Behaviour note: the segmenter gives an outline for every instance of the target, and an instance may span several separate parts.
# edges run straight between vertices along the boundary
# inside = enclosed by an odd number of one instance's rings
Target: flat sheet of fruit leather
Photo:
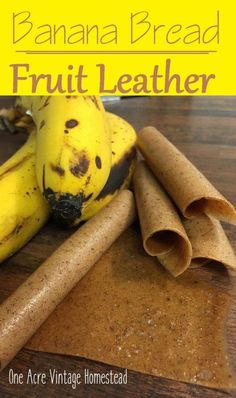
[[[192,267],[195,266],[202,265],[209,261],[213,260],[223,264],[230,269],[236,270],[236,257],[233,249],[219,221],[213,218],[211,218],[205,215],[202,215],[190,220],[183,220],[183,224],[192,245],[193,253],[191,265]]]
[[[137,225],[135,225],[122,234],[96,265],[79,283],[56,309],[28,343],[26,347],[33,350],[84,357],[153,375],[158,375],[178,380],[183,380],[210,386],[227,387],[235,385],[225,346],[225,320],[230,304],[230,279],[224,268],[207,270],[207,268],[192,269],[174,279],[157,261],[155,257],[148,256],[142,246],[142,237]]]
[[[104,252],[108,249],[121,233],[133,223],[136,215],[135,203],[133,195],[130,190],[123,190],[108,204],[99,212],[86,223],[79,228],[60,246],[0,305],[0,371],[4,368],[32,336],[54,310],[57,306],[76,285],[80,280],[100,258]]]
[[[160,262],[171,274],[175,276],[179,275],[189,267],[192,256],[192,247],[175,207],[166,193],[144,161],[142,161],[137,164],[134,174],[133,183],[135,195],[143,239],[143,245],[146,252],[152,256],[156,256]]]
[[[168,140],[157,130],[153,127],[146,127],[138,133],[138,146],[143,156],[155,175],[165,188],[182,213],[185,218],[190,218],[203,213],[213,216],[219,220],[231,223],[236,225],[236,211],[233,205],[220,194],[199,170]]]

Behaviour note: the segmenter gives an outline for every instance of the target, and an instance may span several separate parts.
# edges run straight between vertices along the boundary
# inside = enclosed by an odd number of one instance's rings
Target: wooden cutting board
[[[154,125],[165,132],[168,138],[180,148],[226,197],[235,204],[236,200],[235,174],[236,168],[236,128],[235,113],[236,98],[186,98],[174,97],[158,98],[130,98],[106,106],[110,110],[124,117],[138,129],[146,125]],[[11,259],[0,266],[0,302],[26,279],[29,274],[72,232],[60,230],[51,223],[23,249]],[[118,388],[111,385],[107,386],[89,386],[90,396],[118,396],[122,395],[131,396],[163,396],[164,392],[168,396],[223,396],[231,394],[188,384],[168,380],[163,378],[150,376],[129,371],[129,383]],[[30,392],[32,387],[28,385],[16,386],[10,385],[8,379],[9,370],[12,366],[17,371],[27,372],[27,368],[42,369],[55,368],[59,371],[66,368],[72,371],[80,371],[83,366],[88,367],[93,371],[103,371],[114,369],[109,365],[104,365],[88,360],[33,352],[24,349],[2,373],[0,377],[0,392],[4,396],[26,396]],[[236,284],[235,277],[229,276],[224,268],[216,267],[213,271],[208,267],[199,272],[203,280],[210,280],[212,286],[220,292],[224,292],[230,301],[231,308],[227,321],[227,338],[229,350],[232,357],[236,354],[236,333],[235,328],[236,322],[234,301]],[[25,138],[23,135],[13,136],[1,133],[0,158],[2,162],[23,143]],[[73,391],[66,386],[53,386],[47,385],[47,396],[63,396],[69,392],[70,396],[78,396],[78,391]],[[236,228],[226,224],[225,228],[233,246],[236,250]],[[38,394],[42,393],[46,396],[42,384],[34,387]],[[79,393],[83,394],[88,391],[88,386],[81,386]],[[6,105],[6,99],[2,97],[0,105]]]

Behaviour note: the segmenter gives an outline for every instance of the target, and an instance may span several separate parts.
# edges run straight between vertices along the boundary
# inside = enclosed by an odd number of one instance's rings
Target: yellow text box
[[[78,1],[70,0],[63,4],[43,0],[39,3],[12,1],[3,5],[1,31],[0,95],[63,95],[67,94],[126,95],[236,95],[236,81],[234,77],[236,62],[232,53],[235,24],[234,20],[236,6],[232,3],[219,1],[209,2],[200,0],[193,6],[187,1],[154,2],[149,0],[145,2],[137,0],[119,3],[116,9],[113,2],[104,0],[82,6]]]

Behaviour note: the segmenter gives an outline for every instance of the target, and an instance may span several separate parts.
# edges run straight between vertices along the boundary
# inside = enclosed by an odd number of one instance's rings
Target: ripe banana
[[[0,166],[0,193],[1,197],[0,218],[0,262],[13,254],[29,241],[39,230],[47,220],[49,216],[49,206],[39,190],[36,178],[35,169],[36,136],[34,131],[30,136],[25,144],[8,160],[4,164]]]
[[[0,168],[0,190],[2,201],[2,205],[0,211],[0,263],[18,250],[34,236],[45,223],[49,217],[50,212],[48,203],[43,197],[38,187],[35,171],[36,153],[36,135],[34,131],[30,136],[26,143],[6,162]],[[75,220],[77,224],[82,221],[91,218],[117,194],[119,190],[126,188],[130,182],[135,164],[136,152],[135,148],[136,134],[131,125],[121,118],[111,113],[106,113],[106,117],[112,132],[111,142],[112,146],[112,164],[107,182],[98,196],[85,210],[81,217]]]
[[[98,196],[106,183],[110,172],[111,164],[111,134],[105,119],[105,111],[99,97],[91,96],[63,96],[41,97],[21,97],[17,104],[31,111],[37,130],[36,174],[39,187],[51,207],[55,220],[60,224],[66,226],[76,225],[87,206]]]
[[[106,112],[106,117],[111,130],[112,154],[112,162],[109,177],[103,189],[92,203],[86,208],[79,221],[86,220],[90,218],[98,212],[103,207],[112,200],[115,195],[122,189],[128,188],[131,180],[134,169],[136,157],[136,151],[135,147],[136,139],[136,132],[130,124],[120,117],[112,113]]]

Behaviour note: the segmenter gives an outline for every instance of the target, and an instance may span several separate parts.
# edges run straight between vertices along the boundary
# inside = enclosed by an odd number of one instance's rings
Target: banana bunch
[[[128,187],[133,173],[136,155],[135,144],[137,135],[131,125],[121,118],[105,111],[99,97],[21,97],[18,101],[17,107],[21,109],[23,116],[26,110],[30,110],[35,123],[35,128],[22,148],[4,164],[0,168],[0,192],[4,204],[0,209],[0,262],[18,250],[38,232],[52,214],[57,222],[65,226],[73,226],[92,217],[116,195],[120,189]]]
[[[48,203],[42,195],[38,186],[35,173],[36,153],[36,135],[34,131],[30,136],[25,144],[8,160],[0,167],[0,193],[1,197],[0,218],[0,262],[16,252],[33,237],[46,222],[49,218],[50,210]]]
[[[99,97],[91,96],[74,96],[34,97],[20,97],[20,105],[26,109],[30,109],[34,121],[36,125],[37,134],[36,174],[39,187],[50,206],[55,220],[62,226],[76,225],[84,210],[98,195],[108,179],[111,165],[111,131],[106,121],[104,108]]]

